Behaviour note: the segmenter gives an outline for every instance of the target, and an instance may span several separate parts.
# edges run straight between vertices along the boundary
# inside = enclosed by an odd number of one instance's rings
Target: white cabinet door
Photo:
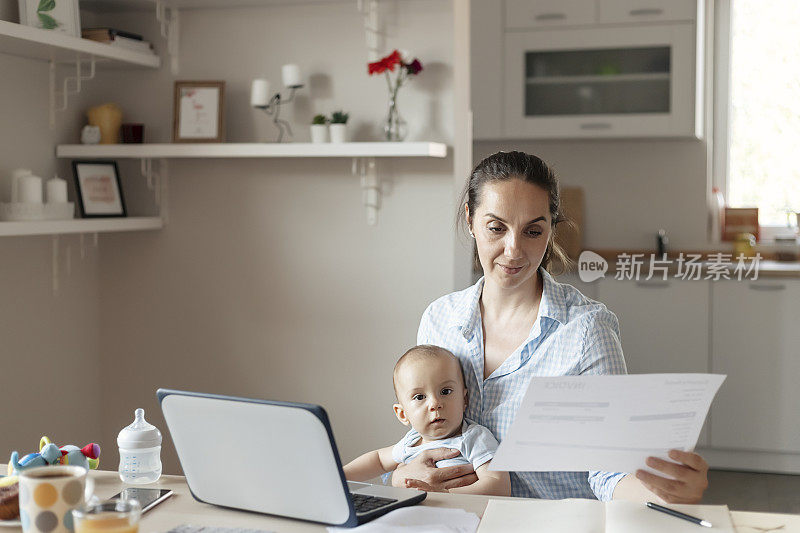
[[[597,282],[597,299],[617,315],[620,325],[622,347],[629,373],[709,373],[709,281],[657,280],[643,281],[602,279]],[[708,432],[705,425],[697,445],[704,446],[708,440]]]
[[[709,372],[708,346],[709,300],[709,281],[657,280],[643,281],[604,279],[597,282],[597,297],[619,318],[622,344],[629,373]]]
[[[507,32],[505,38],[504,85],[504,138],[532,138],[530,139],[605,137],[699,137],[701,133],[696,117],[700,111],[695,89],[696,50],[695,46],[696,30],[693,22],[625,27],[595,27]]]
[[[714,372],[728,375],[712,407],[711,445],[715,448],[800,453],[800,322],[797,317],[800,306],[800,281],[792,279],[754,281],[720,281],[713,284],[712,367]]]
[[[599,10],[598,17],[600,23],[630,23],[684,21],[694,21],[697,16],[697,0],[599,0]]]
[[[505,0],[505,27],[512,29],[523,29],[575,25],[593,24],[596,19],[597,4],[595,0]]]

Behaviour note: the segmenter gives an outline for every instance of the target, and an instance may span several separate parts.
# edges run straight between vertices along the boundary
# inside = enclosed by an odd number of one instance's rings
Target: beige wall
[[[387,182],[378,227],[366,226],[358,178],[351,176],[351,160],[252,160],[170,161],[169,224],[160,232],[106,236],[100,250],[100,354],[103,442],[111,443],[108,466],[116,460],[115,436],[140,405],[162,430],[166,429],[155,400],[156,387],[170,387],[247,396],[320,403],[328,409],[342,456],[346,461],[365,450],[394,443],[405,431],[392,414],[391,369],[398,355],[415,342],[418,320],[427,303],[453,289],[453,158],[379,161],[380,177]],[[367,56],[361,19],[354,2],[181,12],[180,79],[225,79],[228,141],[274,140],[274,129],[264,114],[249,107],[249,80],[262,74],[278,85],[282,63],[297,62],[312,81],[282,113],[291,120],[298,140],[307,140],[311,115],[340,108],[351,111],[352,130],[357,140],[374,140],[387,106],[385,80],[366,76]],[[423,61],[426,71],[401,91],[400,110],[411,126],[409,138],[453,142],[452,34],[453,14],[450,0],[422,0],[386,3],[387,49],[406,46]],[[170,140],[173,78],[164,67],[158,72],[121,71],[113,77],[103,76],[89,90],[99,100],[112,98],[121,104],[128,120],[145,122],[149,142]],[[118,21],[151,37],[161,47],[151,15],[134,15]],[[166,472],[177,471],[175,454],[168,443],[163,455]],[[139,181],[137,164],[125,163],[121,168],[129,183]]]
[[[52,288],[53,246],[51,236],[29,237],[0,237],[0,389],[3,399],[0,408],[0,463],[6,463],[11,450],[18,450],[21,454],[38,451],[39,437],[48,434],[56,443],[82,445],[91,440],[100,440],[98,345],[99,309],[97,271],[97,252],[90,239],[85,240],[83,260],[78,236],[60,236],[58,257],[59,291],[54,293]],[[0,201],[7,202],[10,196],[10,171],[16,168],[29,168],[41,177],[50,178],[58,170],[53,155],[55,144],[66,135],[63,119],[52,132],[48,123],[48,64],[0,54]],[[74,121],[74,111],[70,110],[58,117]]]

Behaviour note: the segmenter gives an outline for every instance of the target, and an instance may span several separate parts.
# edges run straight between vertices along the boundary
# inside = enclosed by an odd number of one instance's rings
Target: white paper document
[[[528,533],[538,531],[552,533],[701,533],[709,532],[734,533],[728,506],[695,505],[668,505],[673,509],[709,521],[713,528],[701,527],[694,523],[647,508],[644,503],[625,501],[600,502],[595,500],[568,499],[564,500],[533,500],[521,499],[517,501],[503,500],[489,500],[477,533]]]
[[[670,449],[693,451],[712,401],[726,376],[713,374],[642,374],[638,375],[608,375],[541,377],[532,378],[515,418],[490,465],[489,470],[512,471],[577,471],[598,470],[616,472],[634,472],[638,469],[653,470],[645,466],[646,457],[653,456],[668,460],[667,454]]]

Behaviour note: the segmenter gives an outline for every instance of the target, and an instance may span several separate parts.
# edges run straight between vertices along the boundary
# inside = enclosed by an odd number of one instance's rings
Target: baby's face
[[[466,390],[463,384],[459,362],[443,357],[425,358],[409,361],[403,365],[397,375],[395,380],[399,403],[395,407],[395,412],[399,420],[405,425],[411,425],[426,441],[442,439],[456,434],[460,431],[466,404]]]

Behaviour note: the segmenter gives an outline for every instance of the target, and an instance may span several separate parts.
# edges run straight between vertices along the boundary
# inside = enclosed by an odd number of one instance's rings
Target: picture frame
[[[81,34],[80,16],[78,0],[18,0],[20,24],[46,30],[61,32],[79,38]]]
[[[116,161],[110,160],[72,160],[72,167],[75,180],[78,201],[82,218],[117,217],[126,217],[127,215]]]
[[[173,142],[189,142],[193,143],[204,142],[224,142],[224,103],[225,81],[176,81],[174,85],[173,128]]]

